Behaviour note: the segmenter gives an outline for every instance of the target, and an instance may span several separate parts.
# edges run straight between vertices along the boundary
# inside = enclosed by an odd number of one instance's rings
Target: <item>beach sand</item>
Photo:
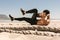
[[[0,34],[0,40],[60,40],[60,37],[58,36],[53,37],[49,36],[45,36],[33,35],[25,35],[21,34],[9,33],[3,32],[1,33]]]
[[[39,35],[34,35],[34,34],[27,34],[26,35],[22,33],[22,34],[18,34],[18,33],[0,32],[0,40],[60,40],[60,20],[51,20],[50,24],[48,26],[45,26],[46,27],[46,29],[50,27],[52,30],[55,30],[56,29],[59,30],[59,32],[58,33],[55,33],[54,31],[51,32],[50,31],[40,31],[40,33],[43,33]],[[24,22],[21,22],[20,24],[19,22],[2,22],[0,23],[0,27],[17,27],[17,26],[19,27],[24,27],[25,26],[25,27],[31,26],[30,24],[24,21]],[[47,37],[46,35],[43,35],[43,34],[48,33]],[[15,25],[12,26],[11,23]],[[20,25],[18,26],[18,24],[17,23],[19,23]],[[36,25],[33,25],[33,26],[36,26]],[[3,25],[1,25],[2,23]],[[37,32],[39,32],[38,30]],[[32,30],[31,31],[33,32]],[[22,25],[24,25],[22,26]],[[43,26],[42,27],[43,28]],[[7,24],[8,24],[8,25]],[[10,25],[9,24],[10,24]],[[11,26],[10,26],[11,25]],[[54,28],[55,28],[55,29]]]

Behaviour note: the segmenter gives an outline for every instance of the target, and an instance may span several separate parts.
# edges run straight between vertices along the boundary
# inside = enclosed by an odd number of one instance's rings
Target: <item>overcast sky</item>
[[[34,9],[32,8],[37,8],[38,10],[38,12],[40,12],[46,9],[50,10],[51,15],[51,19],[60,19],[60,0],[0,0],[0,14],[4,14],[8,16],[10,14],[14,17],[22,17],[22,13],[20,12],[20,8],[23,8],[25,10]],[[27,15],[25,16],[30,16],[28,15]]]

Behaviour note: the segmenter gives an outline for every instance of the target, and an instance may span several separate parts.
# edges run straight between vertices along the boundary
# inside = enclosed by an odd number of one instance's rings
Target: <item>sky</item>
[[[18,17],[16,18],[21,17],[23,17],[22,12],[21,14],[20,8],[21,8],[27,11],[28,10],[35,8],[38,9],[38,12],[41,12],[46,9],[50,10],[50,15],[51,19],[60,19],[60,0],[0,0],[0,14],[3,14],[9,16],[10,13],[13,17]],[[25,17],[31,17],[31,14],[26,14]]]

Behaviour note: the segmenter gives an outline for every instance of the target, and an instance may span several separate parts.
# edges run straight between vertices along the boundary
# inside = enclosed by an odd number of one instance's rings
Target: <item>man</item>
[[[38,10],[37,9],[33,9],[26,11],[25,11],[21,9],[22,14],[25,15],[26,12],[26,14],[29,13],[33,13],[33,14],[32,18],[28,18],[24,17],[20,18],[15,18],[10,15],[9,16],[11,19],[11,21],[16,20],[20,21],[24,20],[28,22],[32,25],[36,24],[37,22],[36,18],[38,15]]]
[[[11,19],[11,21],[16,20],[20,21],[24,20],[28,22],[32,25],[37,24],[41,24],[39,23],[42,22],[44,23],[45,17],[46,16],[40,15],[38,14],[38,10],[37,9],[33,9],[26,11],[25,11],[21,9],[21,11],[23,14],[24,16],[26,12],[26,14],[29,13],[33,13],[33,14],[32,18],[28,18],[24,17],[20,18],[15,18],[10,15],[9,16]],[[42,14],[46,15],[49,14],[49,10],[44,10]],[[40,17],[41,19],[42,20],[40,22],[36,19],[36,17]]]

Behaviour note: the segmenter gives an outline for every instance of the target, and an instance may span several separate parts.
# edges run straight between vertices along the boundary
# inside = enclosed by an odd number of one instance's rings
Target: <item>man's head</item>
[[[45,10],[42,12],[46,14],[46,15],[50,14],[50,11],[49,10]]]

